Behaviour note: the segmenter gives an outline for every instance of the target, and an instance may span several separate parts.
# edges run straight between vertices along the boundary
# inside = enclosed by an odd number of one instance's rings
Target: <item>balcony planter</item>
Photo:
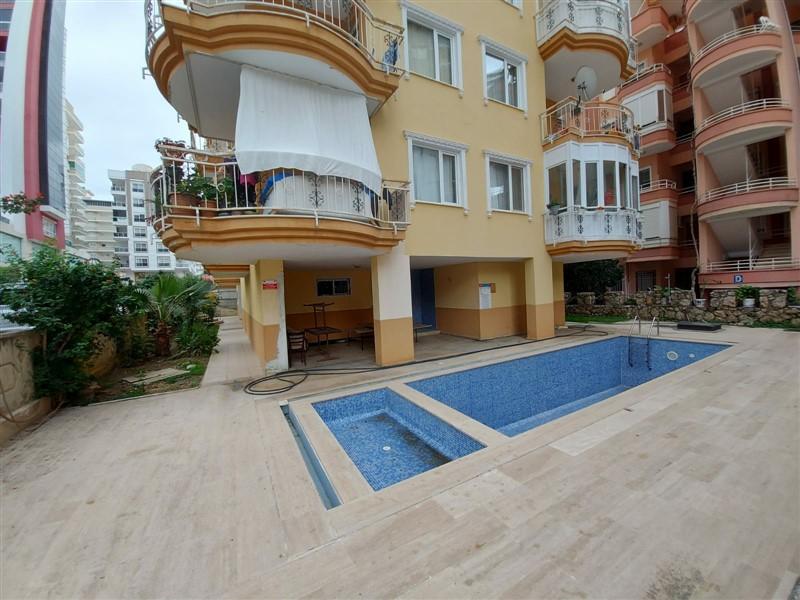
[[[217,203],[215,199],[212,199],[204,201],[193,195],[183,192],[172,193],[170,202],[175,208],[172,209],[172,215],[196,216],[195,208],[201,207],[200,214],[201,217],[212,217],[216,216]]]

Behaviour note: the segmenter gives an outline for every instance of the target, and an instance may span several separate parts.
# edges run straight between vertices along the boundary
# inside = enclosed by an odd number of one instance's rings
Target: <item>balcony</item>
[[[575,98],[567,98],[540,116],[543,146],[547,146],[563,140],[574,139],[588,141],[618,143],[626,145],[634,152],[638,150],[639,139],[634,130],[634,119],[632,111],[627,107],[614,103],[591,101],[582,103]]]
[[[643,2],[640,11],[632,18],[632,31],[639,45],[639,51],[645,50],[663,41],[672,31],[672,27],[669,22],[669,16],[662,6],[658,5],[651,5],[647,2]]]
[[[587,91],[591,97],[604,89],[611,89],[632,73],[635,66],[635,42],[631,34],[627,3],[618,3],[607,0],[589,0],[571,1],[552,0],[535,16],[538,48],[545,63],[548,96],[552,98],[563,98],[575,93],[574,77],[579,67],[591,68],[597,76],[597,89]]]
[[[774,212],[778,209],[790,209],[798,205],[798,185],[795,179],[784,177],[775,177],[747,181],[713,189],[707,191],[699,198],[698,207],[698,215],[701,220],[711,220],[736,214],[742,216],[752,216]]]
[[[254,0],[250,2],[229,0],[147,0],[145,4],[146,36],[145,50],[147,65],[162,94],[183,117],[202,135],[209,138],[232,140],[239,95],[239,73],[243,65],[287,75],[366,96],[370,112],[377,110],[396,90],[404,70],[402,45],[403,29],[374,16],[363,0]]]
[[[673,84],[672,74],[669,68],[665,65],[661,63],[656,63],[640,70],[635,73],[620,85],[617,96],[622,97],[631,96],[653,85],[660,84],[667,88],[672,88]]]
[[[677,203],[678,194],[676,182],[671,180],[663,179],[653,180],[647,185],[640,186],[640,201],[642,205],[653,202],[664,200],[668,200],[672,203]]]
[[[692,60],[691,76],[694,87],[705,87],[718,81],[752,71],[773,62],[782,49],[781,33],[778,27],[771,23],[748,26],[731,31],[718,37],[689,56]]]
[[[704,288],[725,287],[731,287],[744,284],[762,287],[796,287],[800,281],[800,259],[788,256],[765,258],[748,258],[709,262],[701,266],[699,278],[699,284]]]
[[[554,260],[565,263],[626,257],[639,248],[642,242],[642,225],[639,212],[632,209],[605,209],[578,207],[560,210],[557,214],[547,213],[545,217],[545,242],[549,253]]]
[[[174,146],[160,145],[163,166],[151,180],[157,200],[155,228],[165,246],[180,258],[210,264],[252,263],[261,258],[287,259],[323,255],[353,260],[386,252],[403,240],[409,219],[409,185],[405,182],[384,181],[379,194],[355,179],[294,169],[277,169],[244,175],[230,154]]]
[[[779,98],[764,98],[729,107],[702,120],[695,132],[695,149],[699,152],[707,154],[731,147],[751,144],[781,135],[792,126],[792,108],[788,102]]]

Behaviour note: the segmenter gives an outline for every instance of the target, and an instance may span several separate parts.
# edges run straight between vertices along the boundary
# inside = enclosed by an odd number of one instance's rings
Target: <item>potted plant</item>
[[[547,208],[550,214],[553,215],[557,215],[562,207],[560,204],[554,203],[549,203],[548,205],[547,203]]]
[[[743,308],[751,308],[755,306],[755,302],[760,294],[759,288],[746,285],[742,285],[737,287],[735,292],[737,300],[741,301]]]
[[[215,184],[213,179],[199,174],[195,172],[176,184],[176,191],[172,195],[172,204],[178,207],[191,207],[174,209],[174,214],[195,215],[194,207],[201,207],[200,215],[204,217],[212,217],[216,215],[217,199],[224,193],[220,189],[221,179]]]

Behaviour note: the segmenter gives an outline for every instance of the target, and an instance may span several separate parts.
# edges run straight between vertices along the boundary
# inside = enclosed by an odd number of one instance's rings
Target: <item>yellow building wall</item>
[[[285,287],[286,321],[289,328],[300,330],[314,326],[314,317],[312,308],[304,305],[319,302],[333,302],[326,309],[326,320],[328,326],[341,329],[343,333],[330,335],[331,340],[346,338],[348,329],[364,324],[373,324],[371,275],[369,269],[346,269],[341,270],[288,271],[285,274]],[[317,296],[316,283],[317,279],[331,279],[334,278],[351,278],[351,296]]]

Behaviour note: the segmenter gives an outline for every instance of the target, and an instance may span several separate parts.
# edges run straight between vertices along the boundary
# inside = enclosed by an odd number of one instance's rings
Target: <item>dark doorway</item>
[[[675,280],[674,287],[684,290],[692,290],[692,274],[693,268],[677,268],[675,271]]]
[[[414,323],[422,323],[434,328],[436,327],[435,296],[434,289],[434,269],[420,269],[411,271],[412,314]]]

